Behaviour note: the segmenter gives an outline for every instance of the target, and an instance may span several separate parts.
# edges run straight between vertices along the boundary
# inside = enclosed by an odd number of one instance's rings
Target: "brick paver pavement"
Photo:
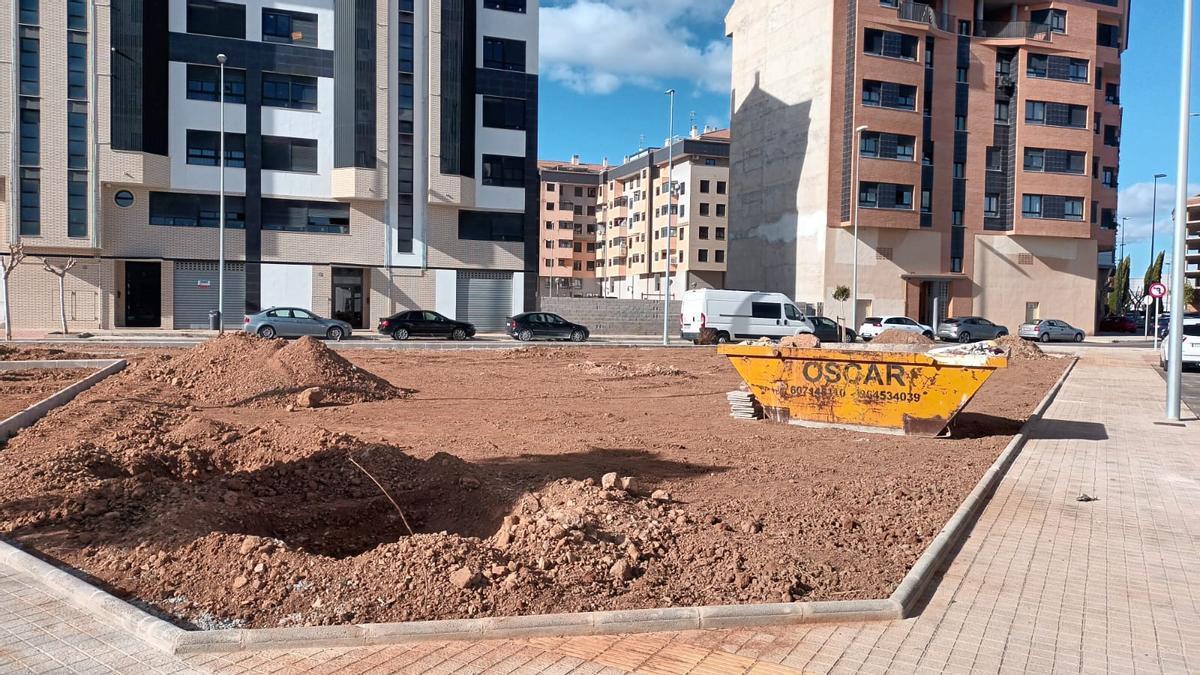
[[[1200,497],[1200,422],[1181,427],[1160,425],[1163,388],[1144,351],[1089,349],[1002,483],[920,615],[904,621],[640,635],[420,644],[366,649],[337,649],[169,657],[154,651],[27,584],[25,579],[0,566],[0,671],[293,673],[297,672],[543,672],[547,673],[824,672],[1200,672]],[[1099,498],[1094,502],[1075,501],[1080,492]]]

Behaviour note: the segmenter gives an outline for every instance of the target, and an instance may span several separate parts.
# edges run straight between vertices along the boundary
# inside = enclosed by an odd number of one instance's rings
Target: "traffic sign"
[[[1155,282],[1150,285],[1148,291],[1150,296],[1157,299],[1165,296],[1167,292],[1167,288],[1162,282]]]

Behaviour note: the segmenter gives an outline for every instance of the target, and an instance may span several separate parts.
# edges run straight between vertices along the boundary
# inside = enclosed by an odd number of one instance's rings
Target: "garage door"
[[[174,266],[173,300],[175,329],[208,329],[208,312],[217,308],[218,268],[216,263],[204,262],[176,262]],[[226,263],[224,298],[225,311],[224,324],[226,328],[241,328],[245,309],[245,263]]]
[[[500,331],[504,329],[506,318],[511,315],[512,305],[512,272],[459,271],[457,278],[457,320],[470,322],[480,331]]]

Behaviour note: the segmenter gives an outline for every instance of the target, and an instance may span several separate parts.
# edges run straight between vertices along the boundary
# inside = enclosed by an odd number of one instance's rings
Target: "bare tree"
[[[41,258],[44,269],[58,277],[59,281],[59,293],[60,317],[63,335],[69,334],[65,308],[65,276],[77,263],[76,259],[72,257],[66,260],[65,264],[61,267],[56,267],[50,264],[45,258]]]
[[[11,304],[9,300],[9,279],[11,274],[26,256],[22,243],[10,243],[8,257],[0,259],[0,269],[3,275],[5,340],[10,342],[12,338],[11,319]]]

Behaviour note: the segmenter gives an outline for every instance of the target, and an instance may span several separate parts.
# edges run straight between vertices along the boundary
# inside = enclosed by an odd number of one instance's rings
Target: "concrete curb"
[[[124,369],[127,365],[125,360],[65,360],[63,361],[18,361],[0,362],[0,371],[39,369],[100,368],[96,372],[0,422],[0,441],[6,440],[14,435],[20,430],[31,425],[43,417],[50,411],[69,402],[79,394],[111,375]]]
[[[605,611],[524,616],[331,626],[195,631],[182,629],[111,595],[0,539],[0,562],[36,578],[46,585],[48,590],[106,622],[114,622],[153,647],[172,654],[221,653],[249,650],[270,650],[333,647],[360,647],[421,641],[448,641],[618,634],[715,629],[824,622],[864,622],[907,618],[976,518],[1028,438],[1031,425],[1040,419],[1076,365],[1076,357],[949,521],[887,599],[802,602]]]

